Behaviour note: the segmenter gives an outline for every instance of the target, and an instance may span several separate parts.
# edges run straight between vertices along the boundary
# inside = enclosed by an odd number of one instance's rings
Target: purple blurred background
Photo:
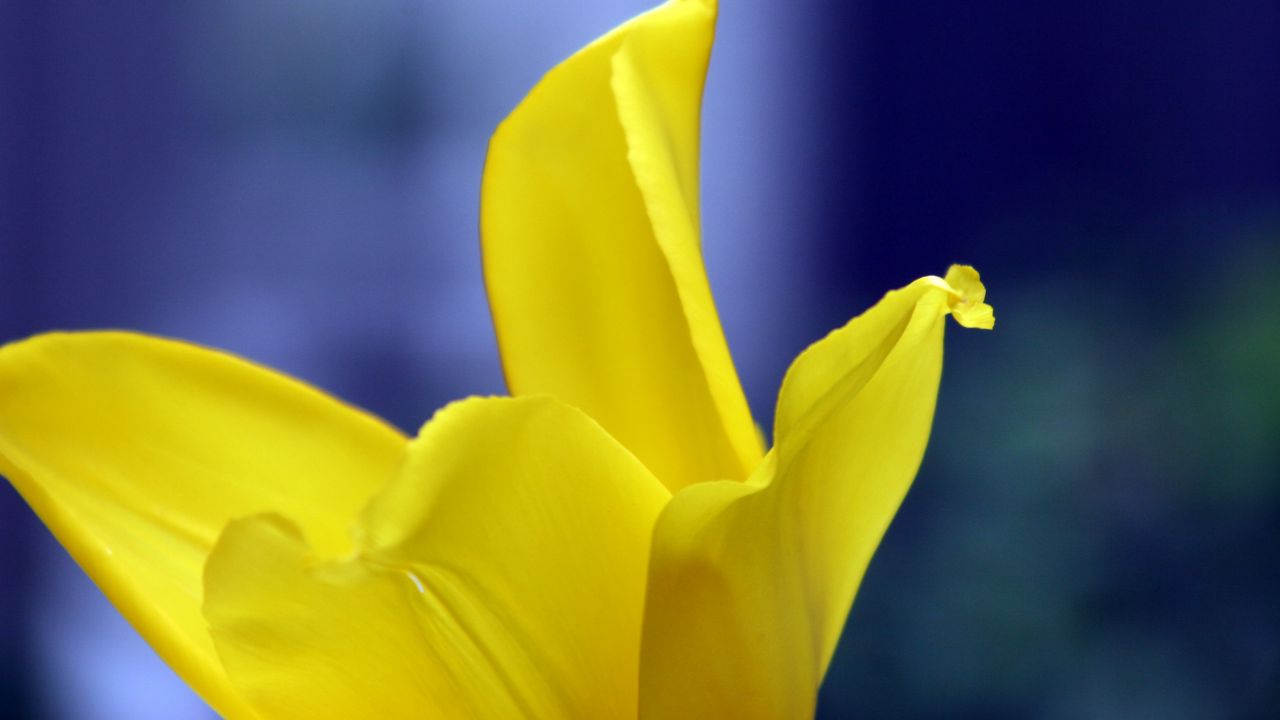
[[[873,564],[822,694],[821,717],[1265,718],[1280,705],[1280,387],[1280,303],[1271,284],[1280,272],[1280,5],[1272,0],[1221,2],[1040,3],[804,0],[769,4],[724,1],[706,102],[703,157],[704,251],[727,334],[757,418],[767,427],[778,382],[795,353],[890,289],[963,260],[981,268],[1000,321],[996,333],[952,332],[935,434],[919,480]],[[0,3],[0,342],[55,328],[124,327],[217,345],[294,374],[413,430],[449,399],[503,390],[481,282],[476,232],[478,187],[488,134],[542,73],[588,40],[651,3],[632,1],[464,2],[245,0],[114,3],[17,0]],[[205,718],[209,713],[134,635],[5,484],[0,505],[0,718]]]

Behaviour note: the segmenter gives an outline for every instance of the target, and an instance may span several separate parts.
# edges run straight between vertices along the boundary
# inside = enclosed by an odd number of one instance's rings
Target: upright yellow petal
[[[250,717],[248,708],[228,684],[200,611],[202,567],[223,526],[234,517],[270,510],[288,513],[302,524],[314,544],[333,554],[350,547],[347,528],[375,489],[395,473],[407,444],[401,435],[379,421],[299,383],[227,355],[176,342],[128,333],[50,334],[0,348],[0,469],[78,562],[167,662],[218,711],[228,717]]]
[[[494,134],[485,170],[481,214],[485,275],[507,381],[513,394],[549,394],[583,409],[638,456],[671,489],[710,479],[744,479],[760,459],[761,449],[716,313],[700,255],[698,196],[699,110],[715,21],[715,3],[702,0],[672,0],[603,36],[546,75]]]
[[[955,267],[949,276],[965,283],[963,291],[933,276],[887,295],[878,305],[804,351],[790,367],[780,392],[775,423],[776,445],[749,483],[706,483],[685,489],[666,506],[655,529],[642,649],[641,718],[695,717],[771,718],[812,716],[818,689],[858,586],[873,553],[917,472],[930,429],[941,369],[944,320],[948,310],[965,325],[988,326],[993,320],[975,271]]]
[[[640,631],[652,523],[670,495],[643,465],[580,411],[548,398],[470,399],[443,409],[422,431],[399,478],[378,495],[364,516],[357,556],[330,560],[308,549],[296,530],[278,518],[256,518],[230,527],[208,562],[205,611],[219,651],[234,681],[266,720],[376,717],[383,718],[634,718],[636,713]]]

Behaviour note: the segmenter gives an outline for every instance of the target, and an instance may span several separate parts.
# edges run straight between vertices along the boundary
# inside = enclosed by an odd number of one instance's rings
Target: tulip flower
[[[604,35],[549,73],[494,134],[481,193],[484,269],[511,398],[471,398],[441,409],[411,441],[378,419],[275,372],[190,344],[122,332],[48,334],[0,348],[0,470],[150,645],[216,710],[227,718],[774,718],[810,716],[847,613],[872,555],[915,475],[929,435],[940,376],[945,318],[988,329],[995,322],[976,271],[965,266],[912,282],[804,351],[788,369],[777,400],[772,447],[766,453],[737,379],[711,297],[699,250],[698,183],[699,107],[717,11],[712,0],[672,0]]]

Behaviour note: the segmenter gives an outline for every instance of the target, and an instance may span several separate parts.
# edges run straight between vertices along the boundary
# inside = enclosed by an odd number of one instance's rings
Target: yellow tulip
[[[46,335],[0,347],[0,469],[131,623],[216,710],[228,718],[773,718],[809,716],[851,602],[872,554],[916,473],[929,433],[938,386],[946,315],[971,328],[994,323],[976,272],[965,266],[915,281],[805,350],[790,367],[778,396],[772,450],[763,452],[720,328],[699,254],[697,178],[699,106],[716,17],[711,0],[672,0],[608,33],[547,74],[493,137],[483,186],[482,229],[486,278],[511,398],[472,398],[440,410],[412,441],[377,419],[285,377],[228,355],[173,341],[115,332]]]

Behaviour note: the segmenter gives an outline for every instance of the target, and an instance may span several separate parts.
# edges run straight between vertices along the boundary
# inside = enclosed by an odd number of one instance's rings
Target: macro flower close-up
[[[1268,293],[1280,265],[1280,3],[1134,0],[1122,6],[886,0],[751,2],[728,0],[221,0],[205,3],[16,0],[0,4],[0,712],[3,720],[620,719],[877,720],[1272,719],[1280,706],[1280,582],[1270,550],[1280,543],[1280,307]]]
[[[767,454],[732,364],[701,262],[698,212],[699,113],[717,13],[712,0],[672,0],[602,36],[546,75],[493,135],[485,168],[480,214],[485,277],[510,397],[469,398],[442,408],[411,441],[384,422],[283,375],[200,346],[121,331],[44,334],[0,348],[0,470],[127,619],[212,708],[227,718],[471,717],[540,718],[806,717],[814,714],[818,690],[865,569],[918,469],[934,416],[946,319],[989,330],[995,321],[976,270],[962,264],[907,285],[798,355],[782,383]]]

